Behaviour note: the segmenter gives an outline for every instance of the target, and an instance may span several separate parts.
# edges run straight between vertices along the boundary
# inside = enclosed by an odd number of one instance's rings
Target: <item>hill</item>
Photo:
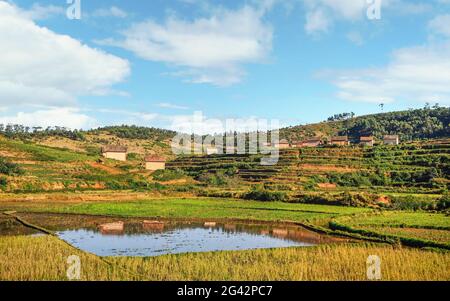
[[[360,136],[373,135],[380,140],[384,135],[393,134],[399,135],[402,141],[418,140],[423,139],[450,138],[450,108],[436,106],[432,108],[426,107],[422,109],[384,113],[357,117],[353,117],[351,113],[337,115],[330,117],[328,121],[316,124],[298,126],[285,128],[280,130],[280,137],[288,139],[290,142],[303,140],[307,137],[319,136],[325,138],[336,135],[348,135],[352,139],[356,141]]]

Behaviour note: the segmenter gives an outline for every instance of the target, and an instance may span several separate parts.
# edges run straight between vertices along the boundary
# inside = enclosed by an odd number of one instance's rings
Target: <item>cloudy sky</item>
[[[385,111],[422,107],[427,102],[450,106],[450,0],[381,0],[381,19],[373,18],[375,14],[367,0],[173,0],[81,0],[81,20],[68,18],[67,11],[70,5],[66,0],[24,0],[0,1],[0,123],[17,123],[33,126],[59,125],[74,128],[87,128],[116,124],[131,124],[172,128],[176,122],[183,123],[199,110],[208,118],[256,118],[279,119],[282,125],[292,125],[323,120],[336,113],[352,111],[359,115],[380,112],[379,103],[385,103]]]

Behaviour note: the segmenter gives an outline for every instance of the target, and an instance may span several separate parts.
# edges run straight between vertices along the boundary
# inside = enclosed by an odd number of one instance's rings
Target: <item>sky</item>
[[[253,118],[276,119],[283,126],[320,122],[337,113],[352,112],[361,115],[380,112],[382,102],[385,112],[423,107],[427,103],[450,106],[450,0],[230,0],[107,0],[0,0],[0,124],[16,123],[31,126],[61,126],[86,129],[110,125],[132,124],[173,129],[192,120],[195,112],[211,119],[245,119]]]

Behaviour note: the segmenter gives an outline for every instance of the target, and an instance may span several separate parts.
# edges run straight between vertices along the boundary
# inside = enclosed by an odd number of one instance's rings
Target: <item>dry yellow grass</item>
[[[382,280],[450,280],[450,253],[443,253],[377,245],[345,245],[323,246],[311,248],[298,248],[233,252],[203,253],[164,256],[152,258],[106,258],[112,265],[105,263],[101,258],[76,250],[54,237],[46,236],[42,237],[0,237],[0,280],[66,280],[67,256],[78,255],[81,259],[81,280],[366,280],[366,260],[369,255],[378,255],[381,259]]]
[[[96,256],[79,251],[69,246],[55,237],[49,236],[36,237],[18,236],[16,237],[0,237],[0,280],[68,280],[66,275],[69,265],[67,262],[68,257],[72,255],[78,255],[81,260],[81,280],[116,280],[123,279],[127,277],[124,273],[113,268]]]

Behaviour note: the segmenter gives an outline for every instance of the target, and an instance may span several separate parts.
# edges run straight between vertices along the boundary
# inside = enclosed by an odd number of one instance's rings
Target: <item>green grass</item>
[[[89,160],[93,161],[96,157],[74,152],[66,149],[61,149],[43,146],[38,145],[31,143],[25,143],[21,141],[11,140],[2,140],[1,144],[1,148],[4,149],[28,154],[33,160],[40,161],[72,162],[76,162]]]
[[[387,235],[392,235],[404,237],[414,238],[434,241],[442,243],[450,243],[450,231],[446,230],[431,229],[409,228],[382,227],[359,227],[360,229],[376,232]]]
[[[410,212],[397,211],[393,212],[384,212],[383,214],[365,217],[356,218],[346,223],[348,225],[357,227],[360,226],[391,227],[420,228],[443,229],[450,230],[450,218],[444,214],[440,214],[423,212]]]
[[[35,206],[29,208],[23,207],[19,210],[26,211],[32,211],[66,213],[131,217],[159,217],[172,218],[239,219],[267,221],[309,221],[332,218],[337,216],[368,212],[368,209],[360,208],[344,207],[321,205],[297,204],[290,204],[277,202],[269,203],[264,203],[253,201],[247,201],[228,199],[210,199],[204,198],[181,199],[172,198],[168,199],[157,199],[141,201],[125,202],[118,201],[114,202],[92,202],[68,205],[54,204],[47,203],[47,205]]]

